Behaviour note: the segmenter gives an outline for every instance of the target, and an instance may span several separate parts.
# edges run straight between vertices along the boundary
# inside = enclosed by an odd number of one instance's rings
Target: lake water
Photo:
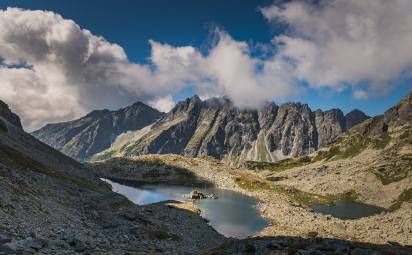
[[[338,201],[335,205],[315,205],[311,208],[316,212],[333,216],[334,217],[344,219],[356,219],[369,216],[383,212],[386,208],[383,208],[367,204],[352,201],[347,200]]]
[[[262,229],[267,226],[268,222],[261,216],[255,207],[258,201],[254,198],[232,191],[217,189],[196,189],[205,194],[212,194],[218,197],[218,199],[209,199],[195,200],[194,204],[198,206],[201,210],[201,216],[209,221],[209,224],[215,228],[220,233],[228,237],[233,237],[244,238],[255,234]],[[187,201],[183,196],[195,188],[176,186],[154,185],[144,185],[137,188],[116,183],[109,180],[102,179],[112,185],[112,190],[123,195],[136,204],[141,205],[155,203],[168,200]]]

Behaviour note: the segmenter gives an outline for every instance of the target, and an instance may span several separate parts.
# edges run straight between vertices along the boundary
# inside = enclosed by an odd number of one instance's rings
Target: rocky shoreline
[[[205,159],[190,159],[175,155],[146,155],[134,158],[134,160],[154,160],[163,162],[170,166],[180,167],[189,170],[197,177],[208,181],[218,188],[232,190],[256,197],[260,200],[258,208],[262,215],[272,223],[257,235],[264,236],[296,236],[307,237],[316,232],[316,237],[329,238],[335,238],[354,241],[379,244],[398,243],[404,245],[411,245],[412,223],[412,216],[410,213],[412,204],[408,203],[404,203],[400,209],[390,213],[383,213],[376,215],[353,220],[344,220],[313,212],[312,209],[304,204],[294,201],[285,193],[262,189],[249,189],[241,186],[238,177],[246,175],[245,180],[252,180],[256,178],[265,185],[268,181],[254,172],[242,169],[235,169],[220,162],[209,158]],[[113,159],[103,163],[111,169],[114,165],[116,160],[122,159]],[[127,168],[132,172],[145,170],[139,167],[134,168],[129,164]],[[289,184],[287,182],[293,183],[293,178],[287,181],[283,181],[283,185]],[[99,163],[95,163],[101,169],[102,165]]]

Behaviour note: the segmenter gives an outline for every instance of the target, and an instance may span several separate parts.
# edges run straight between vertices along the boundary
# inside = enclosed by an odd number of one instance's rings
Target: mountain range
[[[63,123],[49,124],[31,134],[38,139],[74,158],[80,160],[91,159],[102,159],[114,156],[130,156],[153,153],[165,154],[170,153],[179,154],[190,157],[209,156],[236,164],[248,160],[272,162],[289,157],[306,155],[332,142],[336,137],[369,117],[362,112],[356,109],[345,115],[340,109],[333,109],[325,111],[318,110],[312,111],[307,104],[293,103],[286,103],[279,106],[274,103],[268,103],[260,109],[242,109],[237,107],[226,97],[208,99],[203,101],[197,95],[178,103],[167,115],[139,102],[117,111],[100,110],[92,112],[80,119]]]
[[[84,160],[93,155],[109,147],[117,136],[127,131],[140,129],[152,123],[164,115],[164,114],[142,103],[138,102],[130,106],[115,111],[103,110],[96,110],[79,119],[63,123],[49,124],[38,130],[32,133],[34,137],[73,158],[79,160]]]
[[[87,165],[78,162],[24,132],[19,117],[0,101],[0,229],[0,254],[61,254],[63,250],[68,254],[152,254],[156,253],[175,254],[248,254],[257,250],[270,254],[273,250],[321,253],[326,250],[338,255],[343,250],[355,254],[410,254],[410,248],[394,242],[395,246],[375,245],[321,237],[313,238],[270,236],[241,240],[224,237],[184,203],[169,201],[143,206],[135,205],[124,197],[111,191],[110,187],[98,178],[102,173],[96,172]],[[321,160],[325,164],[330,164],[329,160],[359,154],[361,148],[377,147],[377,162],[372,161],[373,172],[390,191],[402,192],[390,208],[391,212],[377,217],[387,217],[388,221],[378,221],[378,225],[389,224],[396,231],[391,222],[407,225],[410,211],[405,203],[411,200],[410,177],[410,156],[412,109],[412,93],[383,115],[368,119],[350,130],[345,136],[340,137],[333,143],[310,155],[311,161]],[[295,130],[305,129],[294,124],[306,123],[305,116],[297,117],[297,109],[306,109],[308,118],[315,116],[316,133],[319,127],[331,131],[330,123],[338,123],[347,129],[345,120],[339,110],[310,112],[308,106],[297,104],[286,104],[278,107],[273,104],[260,111],[240,110],[225,99],[216,99],[203,101],[195,97],[179,104],[170,112],[148,126],[138,130],[123,133],[116,139],[115,144],[123,143],[120,138],[131,137],[137,138],[133,143],[139,144],[140,139],[154,141],[165,146],[170,144],[164,138],[180,141],[175,135],[190,134],[189,142],[202,126],[214,127],[218,117],[210,125],[206,125],[208,113],[216,111],[215,115],[228,120],[223,127],[236,137],[239,130],[270,130],[280,118],[290,124],[289,129]],[[267,182],[257,181],[258,176],[250,176],[239,184],[243,187],[264,189],[272,198],[279,198],[282,194],[275,192]],[[154,168],[149,168],[151,162],[134,161],[133,167],[142,168],[149,172],[143,178],[163,178],[168,174],[174,175],[175,171],[169,171],[162,175],[157,174],[161,162],[154,160]],[[289,204],[287,214],[273,209],[278,220],[283,218],[295,228],[299,225],[288,217],[296,209],[301,220],[303,213],[313,213],[299,205]],[[118,112],[96,111],[81,119],[90,126],[98,125],[107,116],[113,116]],[[231,176],[234,170],[227,171],[221,162],[198,158],[220,168],[206,179],[211,180],[221,172]],[[354,162],[349,158],[339,171],[341,178],[335,178],[339,185],[350,186],[351,180],[342,181],[342,175]],[[316,164],[316,171],[302,169],[301,174],[317,174],[315,181],[325,175]],[[175,169],[189,177],[193,170],[169,165],[162,170]],[[236,171],[237,176],[217,179],[239,183],[238,176],[245,171]],[[297,194],[308,194],[289,187],[288,192],[291,200]],[[362,188],[369,187],[371,183],[355,175]],[[324,222],[336,222],[329,217],[317,215]],[[400,232],[396,240],[403,240],[408,233]],[[245,128],[250,124],[246,120],[255,119],[255,126]],[[297,170],[288,173],[292,182]],[[381,189],[375,189],[368,193],[381,194]],[[121,169],[118,165],[113,171],[118,175]],[[132,171],[136,178],[141,171]],[[216,133],[204,132],[217,138]],[[366,164],[358,158],[355,163]],[[304,182],[309,176],[297,179]],[[287,160],[299,161],[302,157]],[[193,162],[182,157],[183,162]],[[339,122],[329,121],[339,118]],[[320,121],[324,126],[316,126]],[[155,133],[163,125],[161,132]],[[250,182],[253,186],[243,186]],[[210,252],[206,250],[218,247]],[[188,144],[182,139],[182,144]],[[107,117],[112,120],[117,118]]]

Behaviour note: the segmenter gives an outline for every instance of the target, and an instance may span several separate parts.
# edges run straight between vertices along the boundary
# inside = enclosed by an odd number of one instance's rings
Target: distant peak
[[[188,98],[189,101],[191,102],[198,101],[202,101],[198,95],[194,95],[194,96]]]

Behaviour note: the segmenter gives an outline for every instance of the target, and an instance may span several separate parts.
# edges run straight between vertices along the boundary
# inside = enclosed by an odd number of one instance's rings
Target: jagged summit
[[[211,98],[203,101],[197,96],[193,96],[179,103],[168,113],[144,132],[137,131],[131,142],[121,143],[122,148],[113,147],[104,153],[97,155],[97,159],[111,155],[117,155],[130,156],[151,153],[173,153],[193,157],[206,155],[236,163],[246,160],[269,161],[275,161],[287,157],[305,155],[331,142],[339,135],[347,130],[346,118],[340,109],[332,109],[324,112],[320,110],[313,112],[307,104],[289,102],[279,106],[272,102],[267,103],[259,109],[245,109],[236,107],[228,97]],[[364,119],[357,121],[355,115],[350,122],[356,124]]]

